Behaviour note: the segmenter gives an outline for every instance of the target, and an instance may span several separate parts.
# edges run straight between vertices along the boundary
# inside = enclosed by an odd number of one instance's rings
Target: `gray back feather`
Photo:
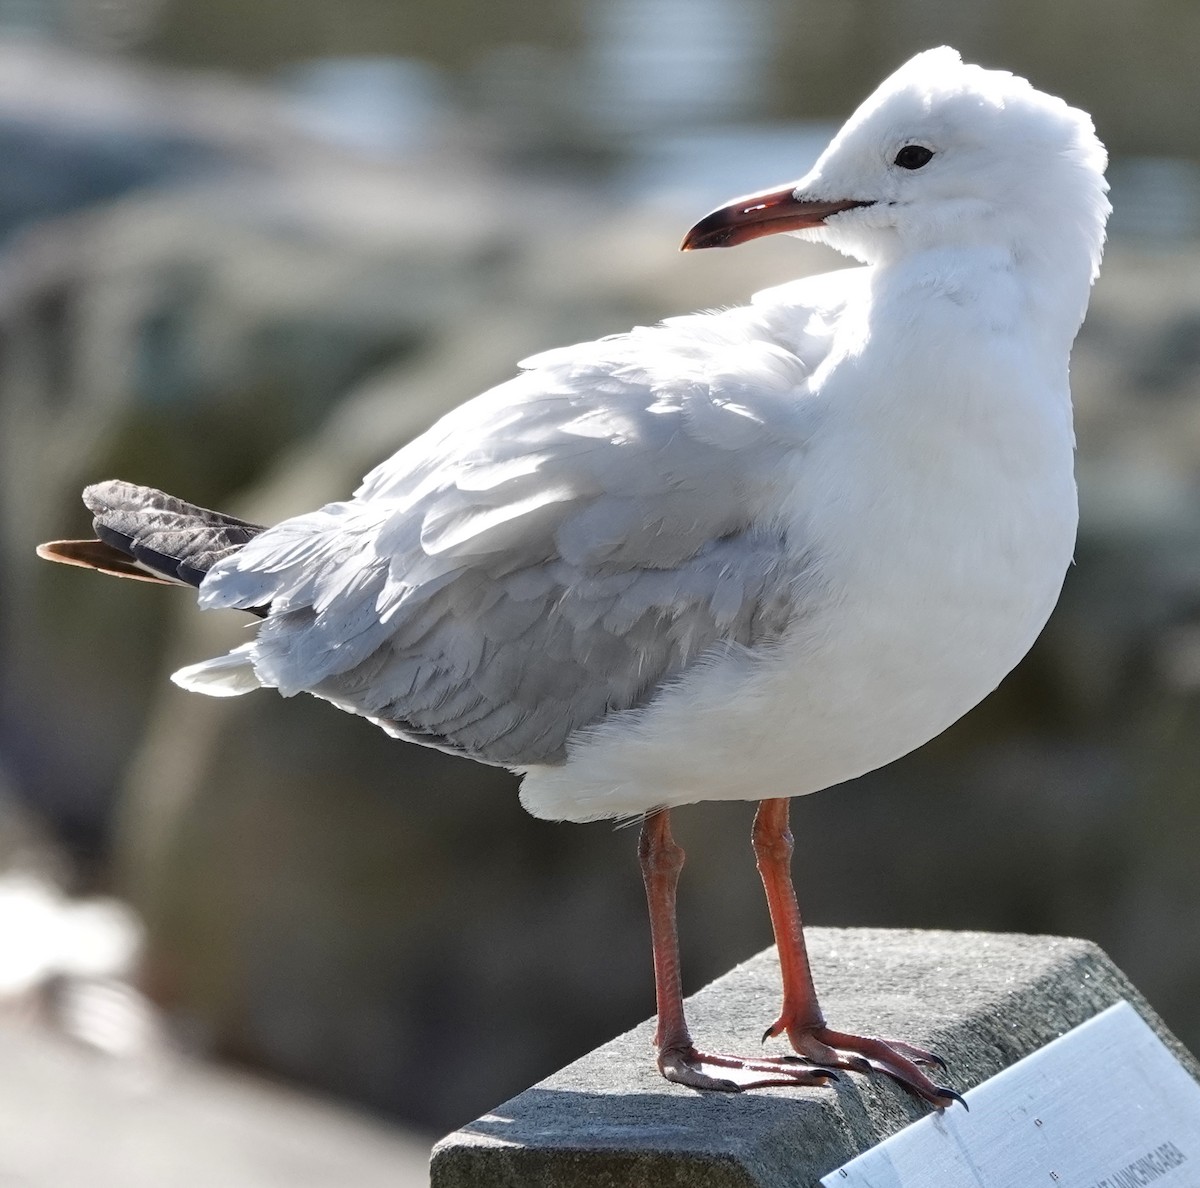
[[[701,315],[536,357],[525,373],[459,408],[368,476],[354,498],[266,530],[216,566],[200,590],[204,606],[271,606],[252,653],[258,679],[288,695],[305,689],[378,721],[395,734],[513,767],[559,761],[569,735],[615,711],[643,705],[662,684],[714,649],[763,644],[783,634],[808,571],[802,552],[766,514],[778,462],[806,437],[805,383],[824,339],[802,351],[765,330],[773,311],[747,308],[713,317]]]

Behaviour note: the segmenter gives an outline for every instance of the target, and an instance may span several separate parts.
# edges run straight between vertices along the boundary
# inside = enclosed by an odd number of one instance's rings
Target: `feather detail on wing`
[[[47,542],[36,546],[36,553],[42,559],[89,569],[115,576],[157,584],[182,586],[187,584],[177,580],[172,581],[145,568],[125,553],[98,539],[66,540]]]
[[[179,674],[189,688],[240,693],[247,675],[287,695],[307,690],[367,717],[396,735],[512,767],[559,761],[570,734],[612,712],[643,704],[663,682],[715,649],[761,644],[781,636],[808,570],[770,513],[773,470],[803,450],[810,416],[806,382],[829,346],[819,311],[798,317],[794,292],[786,301],[767,293],[756,306],[671,320],[661,326],[545,353],[523,363],[524,373],[459,408],[367,476],[354,498],[268,529],[216,564],[200,588],[204,607],[270,606],[255,643]]]

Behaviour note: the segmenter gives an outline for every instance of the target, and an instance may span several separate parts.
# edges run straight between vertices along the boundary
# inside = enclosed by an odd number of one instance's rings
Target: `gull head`
[[[789,185],[748,195],[709,214],[687,233],[682,249],[733,245],[764,235],[785,231],[829,245],[866,263],[884,263],[922,251],[975,246],[996,247],[1020,257],[1044,255],[1061,266],[1066,248],[1088,264],[1091,281],[1098,267],[1109,207],[1103,173],[1107,158],[1088,115],[1009,73],[963,63],[957,52],[945,46],[918,54],[885,80],[848,120],[806,176]]]

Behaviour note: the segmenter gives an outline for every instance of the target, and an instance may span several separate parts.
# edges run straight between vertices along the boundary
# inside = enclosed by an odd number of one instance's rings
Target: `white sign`
[[[824,1188],[1067,1188],[1196,1188],[1200,1183],[1200,1087],[1129,1004],[1122,1001],[968,1092],[969,1113],[957,1105],[927,1116],[822,1178]]]

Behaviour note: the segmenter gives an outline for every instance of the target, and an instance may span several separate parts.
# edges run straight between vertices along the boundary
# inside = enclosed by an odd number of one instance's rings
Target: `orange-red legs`
[[[789,826],[789,799],[779,798],[761,800],[754,820],[752,841],[766,896],[780,960],[783,990],[781,1014],[765,1033],[764,1039],[785,1033],[795,1051],[821,1066],[886,1073],[912,1092],[936,1106],[944,1108],[956,1100],[965,1103],[956,1091],[932,1082],[920,1066],[946,1067],[937,1055],[903,1041],[864,1037],[827,1028],[815,991],[803,931],[803,927],[791,875],[791,861],[794,845]]]
[[[919,1066],[943,1065],[936,1055],[901,1041],[860,1037],[828,1029],[818,1004],[790,872],[793,844],[788,825],[788,800],[770,799],[761,802],[754,821],[753,843],[766,894],[780,958],[783,983],[783,1009],[763,1038],[786,1033],[799,1056],[749,1057],[705,1053],[694,1047],[684,1016],[676,923],[676,889],[685,854],[671,836],[668,809],[655,810],[644,817],[638,851],[649,905],[658,1015],[656,1035],[659,1068],[666,1079],[695,1088],[731,1091],[773,1085],[817,1085],[837,1078],[832,1068],[885,1072],[920,1097],[941,1108],[962,1097],[930,1080]]]
[[[702,1053],[694,1046],[685,1021],[680,975],[676,917],[676,888],[685,854],[671,836],[668,809],[648,813],[643,822],[639,844],[639,856],[649,905],[657,1004],[657,1029],[655,1037],[658,1067],[666,1079],[698,1089],[733,1091],[771,1085],[820,1085],[837,1078],[835,1073],[794,1056],[745,1058],[727,1055]]]

